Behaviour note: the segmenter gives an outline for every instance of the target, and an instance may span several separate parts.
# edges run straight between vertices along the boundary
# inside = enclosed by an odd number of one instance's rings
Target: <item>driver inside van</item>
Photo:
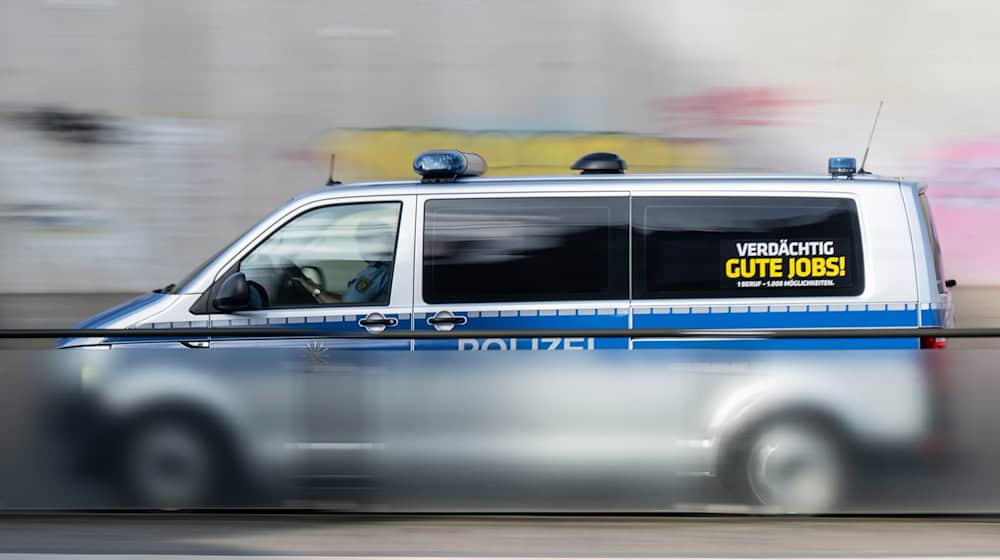
[[[395,242],[394,226],[383,224],[361,224],[356,227],[354,240],[358,252],[366,263],[365,267],[353,275],[341,292],[327,290],[321,277],[313,277],[305,270],[296,280],[311,293],[318,303],[333,304],[337,303],[348,304],[388,303],[392,265],[393,249]]]

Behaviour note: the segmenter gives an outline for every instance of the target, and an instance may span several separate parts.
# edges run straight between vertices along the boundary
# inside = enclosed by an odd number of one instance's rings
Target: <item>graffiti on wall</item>
[[[962,285],[995,285],[1000,283],[1000,258],[995,257],[995,243],[1000,237],[1000,138],[973,138],[950,142],[935,148],[925,160],[930,162],[928,196],[932,203],[932,209],[941,243],[946,274],[957,279]]]
[[[787,123],[790,111],[813,102],[779,88],[767,87],[746,88],[733,88],[713,89],[690,95],[658,98],[652,102],[652,109],[661,115],[664,127],[669,130],[684,129],[696,130],[778,126]]]
[[[934,164],[931,174],[930,183],[936,187],[931,191],[931,195],[945,205],[952,206],[967,204],[980,206],[984,204],[1000,204],[1000,139],[981,138],[948,143],[932,151],[930,159]]]
[[[669,138],[647,135],[619,133],[535,132],[483,131],[446,129],[388,128],[384,129],[347,129],[334,132],[324,139],[319,148],[322,152],[336,154],[337,177],[346,181],[413,178],[412,161],[417,154],[430,149],[458,149],[479,153],[489,162],[487,174],[493,176],[567,174],[571,165],[582,155],[592,152],[605,151],[619,154],[634,172],[706,171],[714,169],[716,160],[715,145],[710,141]]]

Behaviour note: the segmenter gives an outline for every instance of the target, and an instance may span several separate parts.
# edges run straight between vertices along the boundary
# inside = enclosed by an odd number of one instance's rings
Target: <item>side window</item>
[[[278,308],[283,307],[388,305],[401,206],[398,202],[348,204],[318,208],[295,218],[254,249],[239,265],[251,286],[256,308]]]
[[[645,197],[633,199],[633,294],[634,299],[826,296],[848,296],[861,294],[864,286],[862,251],[856,205],[852,200],[836,198],[746,197]]]
[[[511,198],[431,200],[425,206],[423,258],[423,300],[430,304],[628,299],[627,258],[627,236],[628,210],[626,198],[562,198]]]

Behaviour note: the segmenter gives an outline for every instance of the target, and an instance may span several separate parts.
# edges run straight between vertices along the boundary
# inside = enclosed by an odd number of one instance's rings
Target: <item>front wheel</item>
[[[130,505],[145,508],[174,509],[221,505],[232,478],[226,467],[228,460],[221,441],[214,431],[194,421],[164,416],[143,420],[133,427],[125,437],[119,457],[119,481]]]
[[[739,450],[731,455],[730,464],[726,466],[729,485],[755,504],[777,508],[784,513],[818,514],[834,512],[843,503],[848,485],[848,467],[842,443],[833,431],[815,422],[788,420],[768,423],[748,432],[738,441]]]

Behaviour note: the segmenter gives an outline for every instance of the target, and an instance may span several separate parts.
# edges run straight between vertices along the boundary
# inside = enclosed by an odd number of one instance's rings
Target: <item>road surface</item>
[[[548,557],[571,558],[682,557],[802,557],[873,558],[885,556],[986,556],[1000,553],[1000,521],[985,519],[920,519],[846,518],[820,519],[718,517],[452,517],[352,516],[321,514],[203,514],[97,514],[93,515],[33,515],[0,517],[0,553],[246,555],[314,555],[363,557]]]

